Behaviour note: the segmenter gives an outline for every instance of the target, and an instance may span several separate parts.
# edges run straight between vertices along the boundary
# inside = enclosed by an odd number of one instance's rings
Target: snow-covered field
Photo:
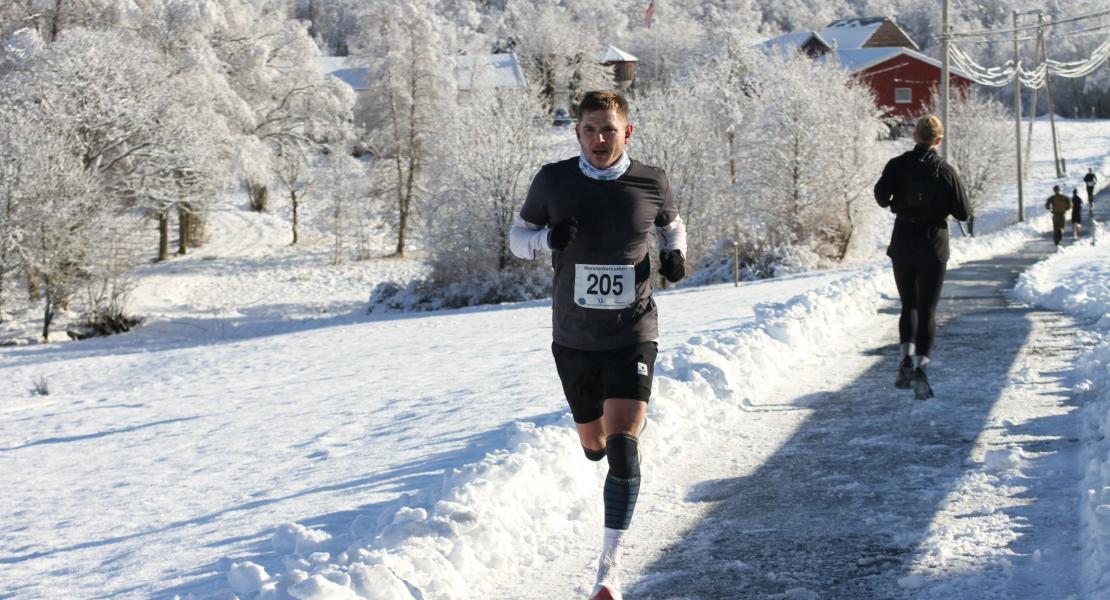
[[[325,268],[326,252],[294,252],[283,220],[229,209],[213,215],[213,244],[194,256],[144,268],[134,305],[151,323],[133,334],[76,343],[0,349],[0,598],[110,597],[283,598],[559,598],[584,592],[599,540],[603,467],[583,460],[550,361],[550,308],[546,301],[414,315],[366,316],[360,311],[372,282],[419,276],[419,264],[387,260]],[[893,319],[875,312],[894,294],[884,259],[867,265],[741,285],[683,289],[660,294],[661,350],[644,449],[645,486],[634,528],[674,539],[693,523],[677,508],[711,472],[694,468],[700,444],[733,443],[735,459],[752,468],[774,453],[803,417],[783,395],[795,378],[792,366],[830,349],[873,340],[859,334]],[[1027,298],[1092,318],[1106,306],[1107,247],[1076,246],[1048,262],[1026,280]],[[1089,577],[1106,572],[1110,534],[1103,532],[1106,442],[1091,442]],[[1067,150],[1073,174],[1094,166],[1104,182],[1110,177],[1110,122],[1064,122],[1069,138],[1090,140]],[[1013,251],[1049,227],[1043,215],[1022,226],[954,243],[954,265]],[[1051,149],[1043,144],[1036,149],[1026,204],[1034,216],[1051,188]],[[1107,369],[1110,342],[1092,338],[1083,384],[1106,404]],[[654,552],[650,540],[633,534],[629,553]],[[1101,429],[1108,408],[1091,405],[1090,422]],[[999,197],[998,224],[1014,200]],[[1096,322],[1087,335],[1105,337],[1106,323]],[[746,438],[731,436],[743,424]]]
[[[1033,129],[1031,164],[1024,185],[1024,211],[1027,219],[1047,215],[1043,202],[1052,194],[1053,185],[1060,185],[1063,192],[1070,196],[1073,188],[1077,188],[1085,203],[1086,195],[1082,179],[1090,168],[1099,176],[1099,190],[1107,185],[1107,175],[1110,171],[1110,157],[1106,150],[1110,145],[1110,121],[1102,120],[1056,118],[1061,157],[1066,159],[1067,174],[1063,180],[1057,180],[1053,163],[1052,140],[1049,120],[1046,116],[1036,119]],[[976,231],[990,232],[1017,222],[1016,176],[1012,176],[1005,186],[988,201],[986,210],[977,217]],[[1022,142],[1027,144],[1028,120],[1022,123]],[[1013,148],[1000,148],[999,152],[1013,152]]]

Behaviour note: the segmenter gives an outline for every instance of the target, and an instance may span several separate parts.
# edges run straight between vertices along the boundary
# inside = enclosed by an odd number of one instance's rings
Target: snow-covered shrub
[[[33,381],[30,391],[32,395],[41,396],[46,396],[50,394],[49,383],[45,376],[41,376]]]
[[[135,225],[127,223],[128,215],[117,215],[112,220],[99,243],[90,250],[88,257],[88,276],[82,288],[81,316],[78,322],[66,328],[67,335],[73,339],[112,335],[129,331],[141,323],[142,319],[127,313],[128,296],[134,287],[133,270],[139,262],[141,249],[135,238],[129,233]]]
[[[974,234],[974,218],[996,191],[1009,182],[1009,178],[1014,171],[1016,158],[1012,152],[999,151],[1014,146],[1014,130],[1011,112],[997,100],[974,89],[965,94],[954,93],[950,103],[949,124],[945,134],[945,142],[948,146],[948,160],[957,170],[967,193],[970,211],[968,225],[969,233]],[[940,100],[934,90],[930,111],[936,113]]]
[[[508,243],[508,232],[522,205],[532,178],[546,157],[537,141],[543,129],[537,118],[542,114],[542,105],[536,94],[528,88],[503,90],[476,87],[461,97],[458,117],[444,134],[446,157],[443,188],[429,208],[427,226],[431,289],[450,306],[529,299],[537,296],[536,282],[551,277],[547,261],[521,261],[512,255]],[[476,73],[476,81],[483,75]]]
[[[332,261],[335,265],[349,259],[360,260],[387,253],[393,233],[392,227],[381,218],[383,212],[380,197],[380,169],[374,168],[377,161],[367,154],[360,158],[355,158],[345,152],[334,151],[330,153],[319,167],[320,173],[316,176],[315,193],[316,199],[309,205],[308,220],[315,228],[331,237],[333,246]]]
[[[758,244],[741,244],[739,250],[740,279],[744,281],[770,278],[805,272],[828,266],[829,262],[805,246],[791,245],[764,247]],[[703,255],[697,266],[696,270],[683,281],[682,285],[693,286],[733,282],[736,259],[734,247],[731,238],[723,238],[713,250]]]
[[[800,52],[767,56],[752,63],[752,93],[746,97],[748,120],[737,132],[737,157],[742,175],[737,186],[740,217],[756,224],[769,247],[800,244],[825,259],[841,261],[848,252],[855,228],[855,217],[862,204],[870,208],[871,188],[883,165],[875,154],[876,143],[885,132],[869,89],[852,79],[847,71],[834,63],[817,62]]]
[[[551,293],[551,279],[550,268],[545,272],[530,265],[517,262],[512,266],[501,271],[479,274],[468,280],[460,280],[447,283],[436,282],[427,279],[415,281],[405,286],[387,282],[379,283],[370,296],[368,313],[427,311],[527,300],[545,297]]]

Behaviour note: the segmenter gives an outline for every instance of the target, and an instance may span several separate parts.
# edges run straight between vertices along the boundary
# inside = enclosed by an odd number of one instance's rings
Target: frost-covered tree
[[[680,6],[660,2],[656,4],[653,24],[650,29],[640,28],[623,40],[623,48],[638,57],[636,87],[642,89],[657,85],[667,85],[699,68],[709,50],[707,43],[710,39],[705,25]]]
[[[272,167],[275,178],[288,195],[290,202],[292,237],[291,245],[296,245],[299,240],[299,229],[301,205],[304,201],[315,181],[312,160],[313,149],[307,145],[279,139],[275,140],[276,148],[272,162]]]
[[[691,75],[645,91],[633,102],[631,118],[634,130],[629,150],[630,155],[647,164],[663,169],[666,173],[680,213],[689,231],[700,232],[688,240],[688,260],[692,265],[730,226],[730,221],[722,213],[729,184],[727,148],[727,127],[722,116],[718,78]]]
[[[370,129],[371,138],[377,149],[376,156],[388,158],[392,163],[393,178],[392,189],[396,218],[397,241],[395,255],[403,257],[407,247],[413,219],[431,188],[430,182],[434,174],[429,167],[440,152],[437,142],[441,128],[450,121],[456,88],[454,46],[450,27],[422,2],[382,2],[363,14],[363,33],[352,53],[369,68],[370,101],[360,118]]]
[[[614,73],[611,67],[601,64],[596,53],[588,55],[584,52],[578,52],[572,57],[568,59],[565,66],[566,74],[567,98],[571,114],[577,115],[578,106],[587,92],[597,90],[612,89],[614,85]]]
[[[320,173],[315,184],[318,200],[313,203],[312,221],[318,229],[331,235],[333,242],[333,264],[339,264],[353,254],[357,259],[369,256],[365,230],[370,211],[371,187],[371,173],[367,162],[351,157],[348,153],[331,152],[319,167]]]
[[[525,76],[545,101],[546,114],[550,115],[559,103],[558,92],[569,85],[576,69],[580,77],[594,78],[584,63],[591,60],[596,61],[603,47],[590,29],[592,23],[578,19],[573,9],[563,4],[544,2],[519,2],[510,4],[507,10],[501,37],[512,41],[512,46],[521,61]],[[589,82],[573,82],[577,88],[571,92],[580,92]]]
[[[84,168],[80,156],[73,151],[68,131],[56,129],[27,111],[15,111],[10,106],[0,109],[5,118],[0,124],[0,143],[8,154],[5,170],[3,220],[0,228],[13,238],[6,252],[14,252],[30,294],[43,302],[42,340],[48,340],[54,318],[80,288],[90,280],[93,263],[91,258],[109,226],[106,221],[111,214],[111,207],[95,174]]]
[[[974,236],[975,215],[982,209],[993,194],[1005,185],[1013,171],[1015,158],[1011,152],[1000,152],[999,148],[1014,148],[1013,114],[998,101],[977,90],[964,94],[953,94],[950,104],[949,113],[950,122],[945,141],[948,146],[948,159],[958,171],[968,196],[969,209],[968,230]],[[930,103],[935,107],[938,100],[935,96]]]
[[[6,0],[0,7],[0,36],[25,28],[33,31],[42,39],[50,43],[57,39],[64,31],[75,28],[105,28],[119,25],[128,9],[128,3],[121,0]]]
[[[13,280],[19,266],[18,246],[22,236],[22,224],[16,221],[25,198],[20,189],[21,165],[19,154],[22,150],[21,140],[24,136],[12,127],[16,122],[16,117],[11,110],[0,109],[0,139],[0,321],[4,320],[8,297],[14,287]]]
[[[433,209],[429,212],[432,260],[437,279],[447,282],[475,279],[500,272],[519,263],[509,251],[507,233],[522,204],[532,177],[544,160],[544,150],[538,142],[543,128],[536,122],[543,113],[543,99],[531,88],[496,89],[482,85],[478,75],[475,88],[461,95],[459,117],[447,131],[445,143],[450,173]]]
[[[836,65],[816,62],[800,53],[772,56],[754,63],[754,89],[749,103],[751,119],[738,135],[744,175],[740,184],[754,212],[760,216],[763,233],[772,245],[801,243],[826,259],[842,260],[851,241],[853,205],[867,194],[874,175],[872,150],[881,129],[872,94]]]
[[[38,111],[58,129],[67,132],[84,169],[100,178],[120,207],[143,209],[160,222],[159,258],[167,258],[170,213],[183,203],[197,208],[207,203],[223,179],[225,168],[219,158],[226,135],[222,134],[222,121],[213,113],[205,99],[194,94],[188,71],[180,71],[152,46],[125,33],[69,29],[21,70],[14,73],[8,99],[26,111]]]
[[[316,64],[320,51],[308,34],[306,23],[288,20],[287,5],[276,1],[219,0],[218,10],[206,11],[211,17],[207,28],[208,44],[220,71],[226,74],[228,87],[233,93],[233,100],[226,103],[221,113],[227,115],[233,132],[243,137],[237,140],[239,167],[246,179],[252,208],[264,211],[268,202],[274,152],[279,146],[299,143],[319,145],[347,137],[353,95],[348,87],[320,72]]]
[[[307,33],[317,44],[323,53],[330,56],[345,56],[349,53],[348,38],[357,33],[358,21],[359,3],[352,0],[300,0],[294,12],[294,18],[300,19],[308,23]]]
[[[50,169],[72,168],[77,172],[57,177],[51,171],[22,181],[14,210],[9,211],[13,223],[23,231],[17,252],[30,291],[46,298],[44,337],[58,307],[68,302],[78,284],[88,291],[90,319],[110,318],[122,323],[127,270],[135,264],[134,243],[142,214],[161,220],[159,255],[167,255],[169,210],[190,211],[207,203],[220,185],[225,161],[221,161],[221,122],[190,84],[189,72],[166,60],[168,55],[130,33],[73,28],[62,31],[53,43],[24,45],[32,49],[0,81],[0,110],[12,116],[17,136],[32,128],[44,138],[16,166],[24,173]],[[39,224],[50,214],[60,215],[61,234]],[[52,161],[39,158],[40,146],[55,155]],[[88,218],[90,223],[72,223],[72,219]],[[50,203],[36,200],[49,195]],[[26,250],[32,238],[34,252]],[[63,251],[53,246],[68,245]]]

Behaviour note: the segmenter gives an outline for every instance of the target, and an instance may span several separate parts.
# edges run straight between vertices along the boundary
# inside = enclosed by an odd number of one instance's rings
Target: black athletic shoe
[[[916,368],[913,373],[911,384],[916,399],[921,400],[932,398],[934,395],[931,386],[929,385],[927,376],[924,370],[920,368]]]
[[[909,356],[905,356],[898,369],[894,385],[896,388],[903,389],[909,389],[911,385],[911,381],[913,376],[913,369],[912,362]]]

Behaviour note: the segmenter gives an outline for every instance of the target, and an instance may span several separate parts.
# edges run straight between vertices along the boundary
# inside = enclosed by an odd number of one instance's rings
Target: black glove
[[[667,280],[673,283],[680,281],[685,276],[685,260],[683,254],[678,250],[660,250],[660,264],[659,273],[663,275]]]
[[[550,229],[548,237],[549,246],[552,250],[559,251],[565,250],[574,240],[577,234],[578,228],[578,221],[572,217],[559,222]]]

